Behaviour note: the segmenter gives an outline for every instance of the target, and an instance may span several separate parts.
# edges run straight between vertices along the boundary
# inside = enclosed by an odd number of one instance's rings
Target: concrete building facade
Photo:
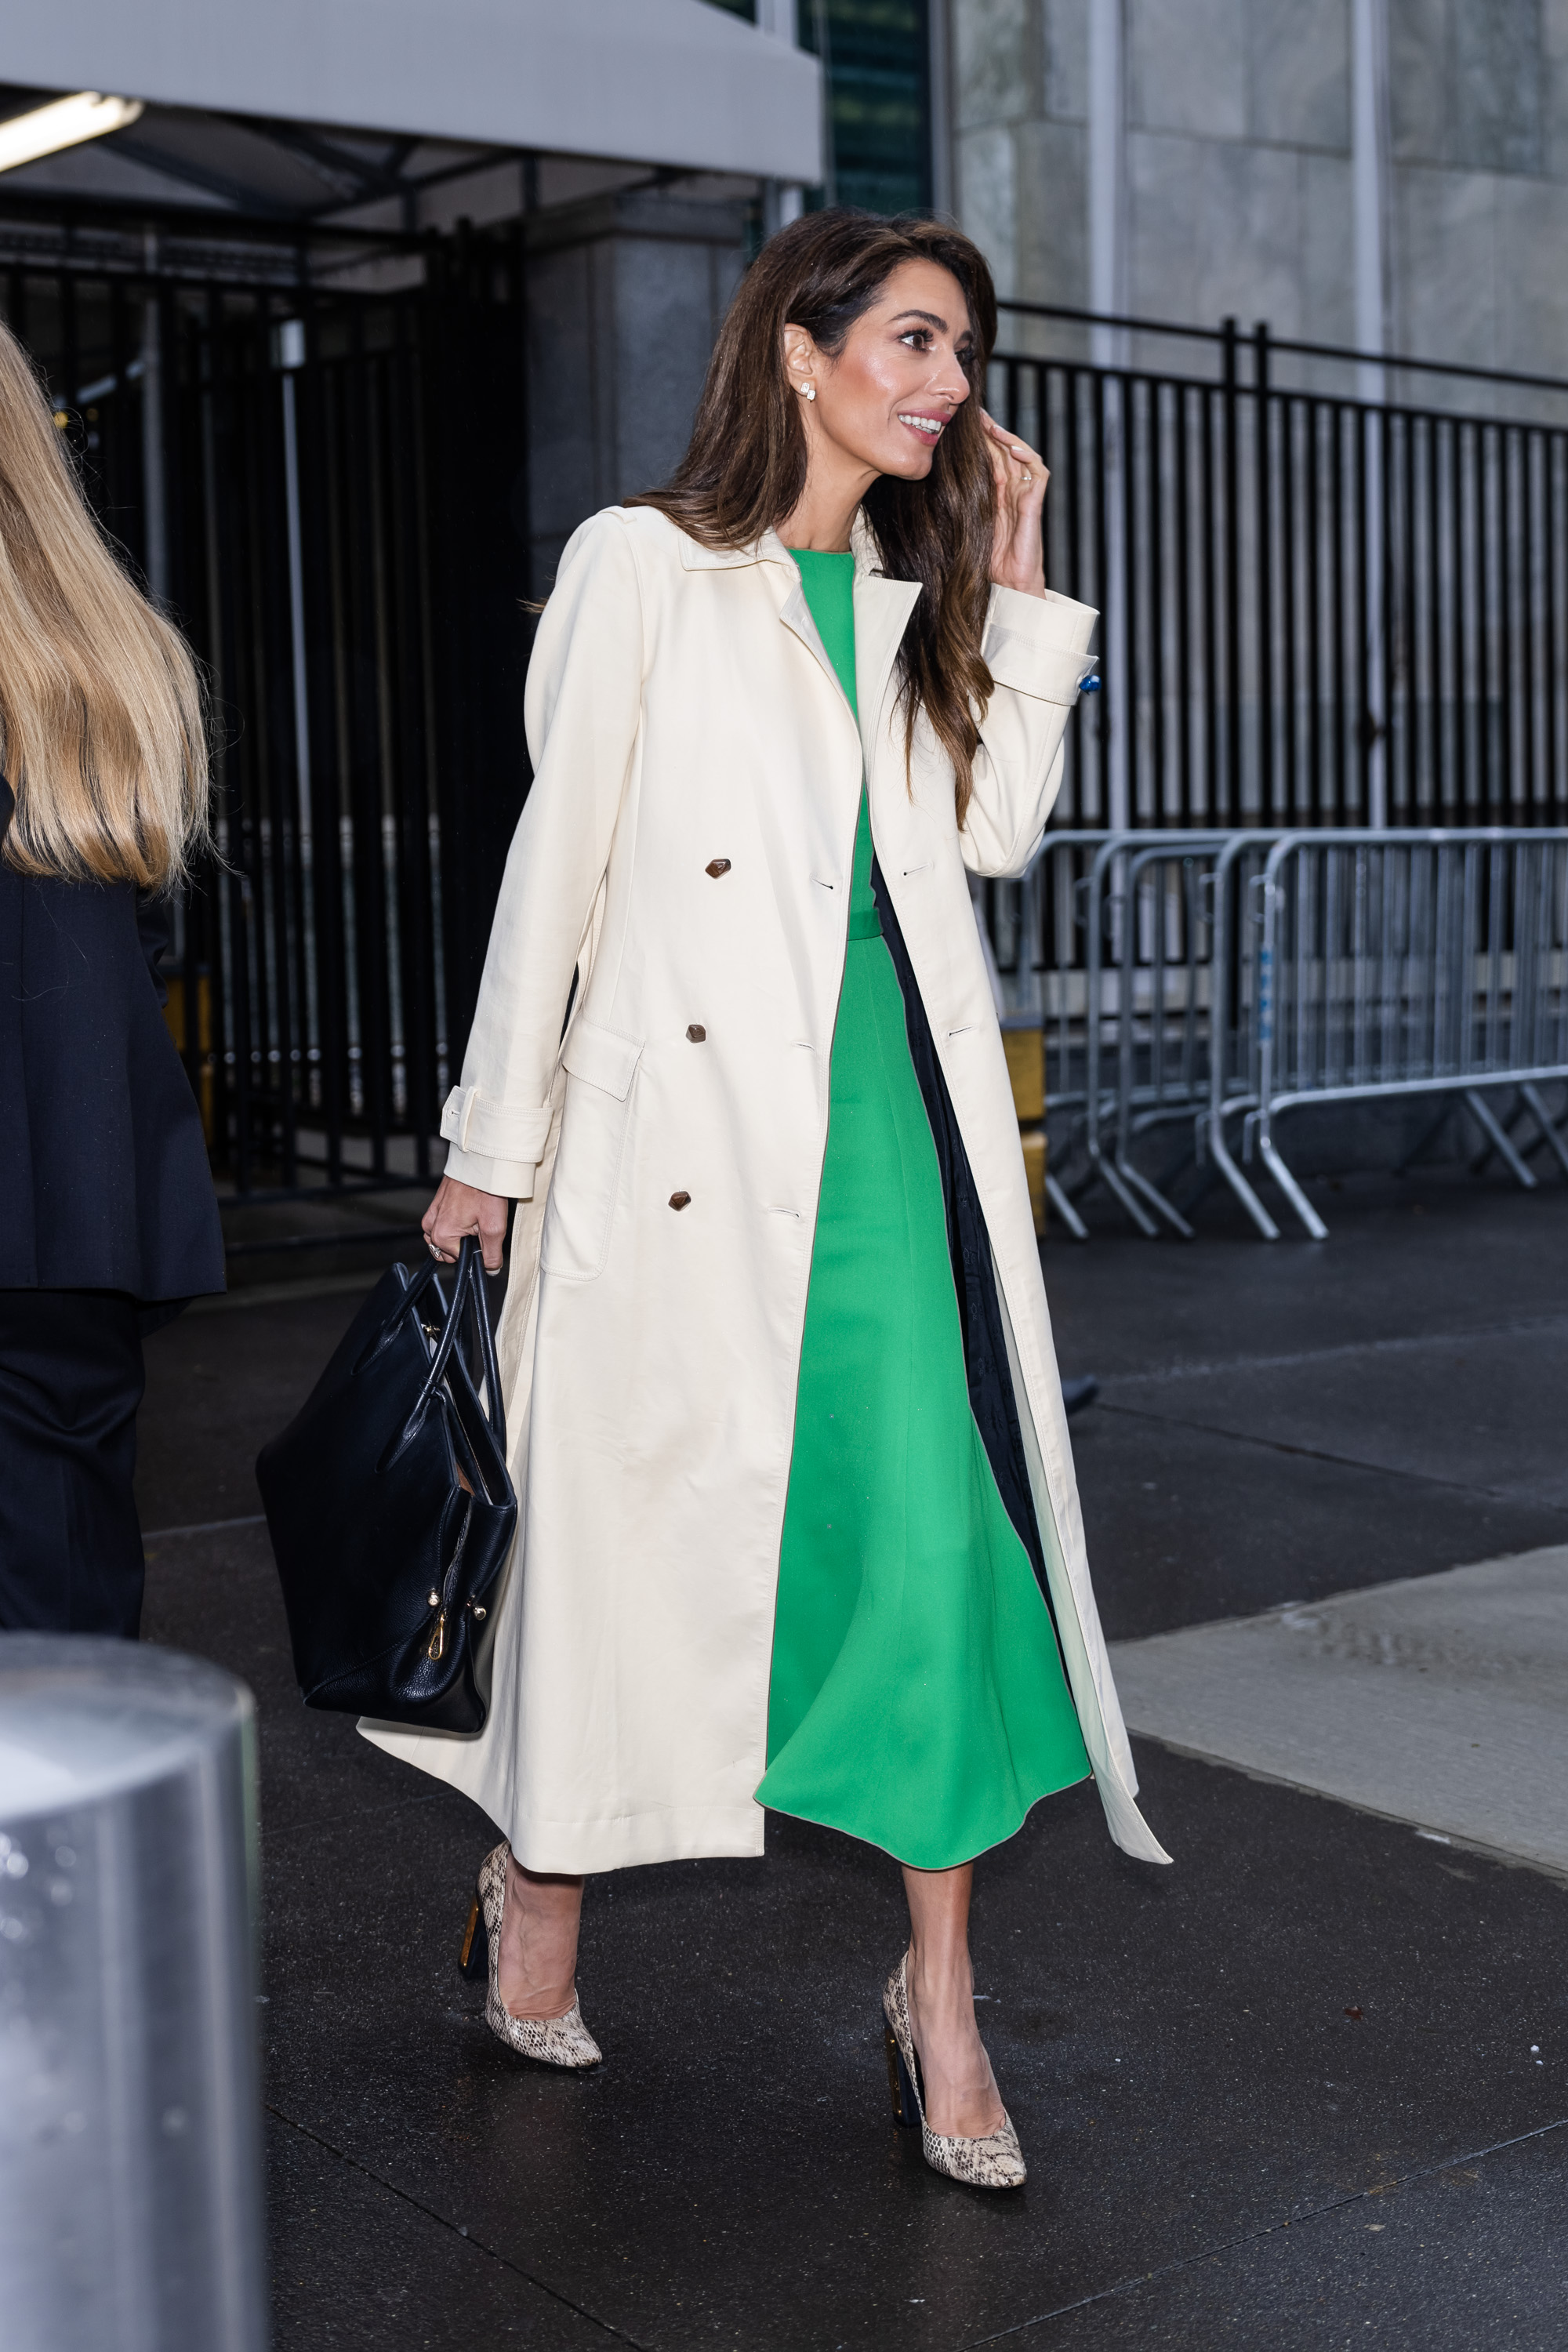
[[[1568,378],[1568,0],[946,0],[949,167],[958,215],[989,253],[1002,290],[1015,298],[1213,326],[1227,314],[1301,339]]]
[[[752,242],[824,177],[820,65],[795,44],[793,0],[768,0],[737,15],[690,0],[511,0],[500,10],[478,0],[286,0],[264,12],[226,0],[149,0],[130,13],[110,0],[89,0],[65,16],[34,13],[0,29],[0,126],[74,89],[121,92],[138,110],[121,131],[0,172],[0,254],[37,271],[80,254],[83,226],[194,269],[224,246],[224,274],[235,275],[237,226],[253,229],[258,274],[269,278],[299,250],[310,284],[395,287],[421,277],[416,253],[366,259],[377,235],[405,242],[425,231],[518,227],[526,255],[529,498],[533,586],[546,588],[563,540],[588,511],[665,478],[684,447],[713,337]]]

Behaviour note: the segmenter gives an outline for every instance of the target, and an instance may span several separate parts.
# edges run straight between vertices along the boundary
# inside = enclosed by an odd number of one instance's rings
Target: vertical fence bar
[[[1173,529],[1175,609],[1175,665],[1177,680],[1179,740],[1176,786],[1180,823],[1190,825],[1194,822],[1193,782],[1193,732],[1194,710],[1191,606],[1190,453],[1192,387],[1178,383],[1173,387],[1175,408],[1175,469]]]
[[[1280,564],[1280,644],[1282,723],[1282,793],[1286,823],[1310,822],[1310,802],[1303,808],[1300,793],[1301,746],[1300,742],[1297,550],[1296,432],[1300,404],[1286,394],[1279,402],[1280,452],[1279,477]]]
[[[1203,799],[1203,820],[1210,824],[1222,821],[1225,812],[1221,760],[1219,638],[1215,556],[1216,535],[1221,527],[1215,502],[1215,437],[1222,409],[1215,393],[1205,385],[1195,393],[1201,436],[1200,478],[1202,505],[1196,525],[1201,552],[1201,623],[1204,652],[1203,686],[1205,764]]]
[[[1148,554],[1142,567],[1147,581],[1152,784],[1150,799],[1150,822],[1157,827],[1168,823],[1170,780],[1167,773],[1168,741],[1166,626],[1167,603],[1165,505],[1166,468],[1163,461],[1164,388],[1160,380],[1151,377],[1146,387],[1145,477],[1148,521]]]
[[[1548,822],[1568,812],[1568,781],[1563,772],[1564,731],[1561,720],[1563,699],[1568,689],[1568,651],[1560,634],[1560,573],[1568,562],[1568,526],[1558,520],[1568,501],[1559,496],[1559,485],[1564,483],[1568,446],[1562,433],[1552,433],[1545,437],[1545,542],[1543,573],[1546,641],[1543,661],[1546,698]]]
[[[1255,528],[1257,538],[1255,581],[1259,821],[1266,824],[1280,821],[1277,788],[1277,751],[1273,686],[1275,671],[1273,488],[1270,464],[1274,404],[1269,387],[1268,329],[1266,322],[1258,321],[1254,332]]]
[[[1347,417],[1344,409],[1337,405],[1329,411],[1331,458],[1330,481],[1331,528],[1330,553],[1331,573],[1331,708],[1333,733],[1333,796],[1336,824],[1346,824],[1353,820],[1350,802],[1350,726],[1359,723],[1359,711],[1352,719],[1347,687],[1346,487],[1344,458],[1344,438]]]
[[[1432,778],[1426,820],[1437,824],[1448,799],[1448,723],[1444,704],[1444,507],[1440,493],[1444,472],[1438,460],[1438,437],[1442,431],[1436,415],[1427,418],[1427,469],[1423,494],[1427,513],[1427,742]]]
[[[1226,734],[1225,772],[1226,786],[1222,822],[1237,825],[1242,820],[1241,735],[1241,615],[1238,417],[1238,339],[1237,320],[1227,317],[1222,328],[1225,564]]]
[[[1321,481],[1320,446],[1322,419],[1321,404],[1315,400],[1305,404],[1304,484],[1306,572],[1306,693],[1308,699],[1305,753],[1310,807],[1315,822],[1335,824],[1342,821],[1336,797],[1325,790],[1322,736],[1322,637],[1323,625]]]
[[[1536,593],[1536,457],[1540,436],[1528,429],[1521,435],[1521,518],[1520,549],[1524,623],[1522,633],[1522,674],[1524,739],[1523,764],[1527,782],[1526,817],[1529,823],[1542,823],[1546,817],[1538,770],[1537,643],[1542,601]]]

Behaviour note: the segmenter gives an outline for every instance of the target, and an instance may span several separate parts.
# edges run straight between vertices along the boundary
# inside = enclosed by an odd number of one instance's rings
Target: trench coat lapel
[[[871,745],[875,740],[882,702],[901,640],[921,593],[920,583],[888,580],[879,571],[879,552],[874,532],[862,513],[857,515],[850,536],[855,560],[856,698],[866,772],[869,772]],[[711,549],[682,535],[680,552],[682,564],[688,570],[735,570],[756,565],[777,566],[785,584],[780,620],[811,653],[839,701],[847,709],[847,700],[813,620],[795,562],[776,530],[770,529],[753,544],[737,549]]]
[[[898,652],[921,593],[920,583],[886,579],[877,568],[880,556],[874,535],[863,514],[857,517],[851,536],[856,559],[854,590],[858,710],[867,771],[869,775],[883,702]]]

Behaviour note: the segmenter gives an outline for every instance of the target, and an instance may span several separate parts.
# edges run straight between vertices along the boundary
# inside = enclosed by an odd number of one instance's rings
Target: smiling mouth
[[[946,419],[911,413],[899,413],[898,421],[919,434],[924,438],[933,443],[940,437],[945,426]]]

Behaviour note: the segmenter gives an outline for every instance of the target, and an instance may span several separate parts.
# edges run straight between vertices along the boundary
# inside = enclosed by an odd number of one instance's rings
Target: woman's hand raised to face
[[[986,436],[996,495],[991,574],[994,583],[1041,597],[1046,593],[1043,541],[1043,505],[1049,477],[1042,457],[982,410],[981,419]]]
[[[422,1228],[428,1248],[445,1263],[456,1260],[463,1236],[474,1233],[479,1238],[486,1272],[496,1273],[501,1266],[508,1216],[509,1200],[445,1176],[422,1220]]]

